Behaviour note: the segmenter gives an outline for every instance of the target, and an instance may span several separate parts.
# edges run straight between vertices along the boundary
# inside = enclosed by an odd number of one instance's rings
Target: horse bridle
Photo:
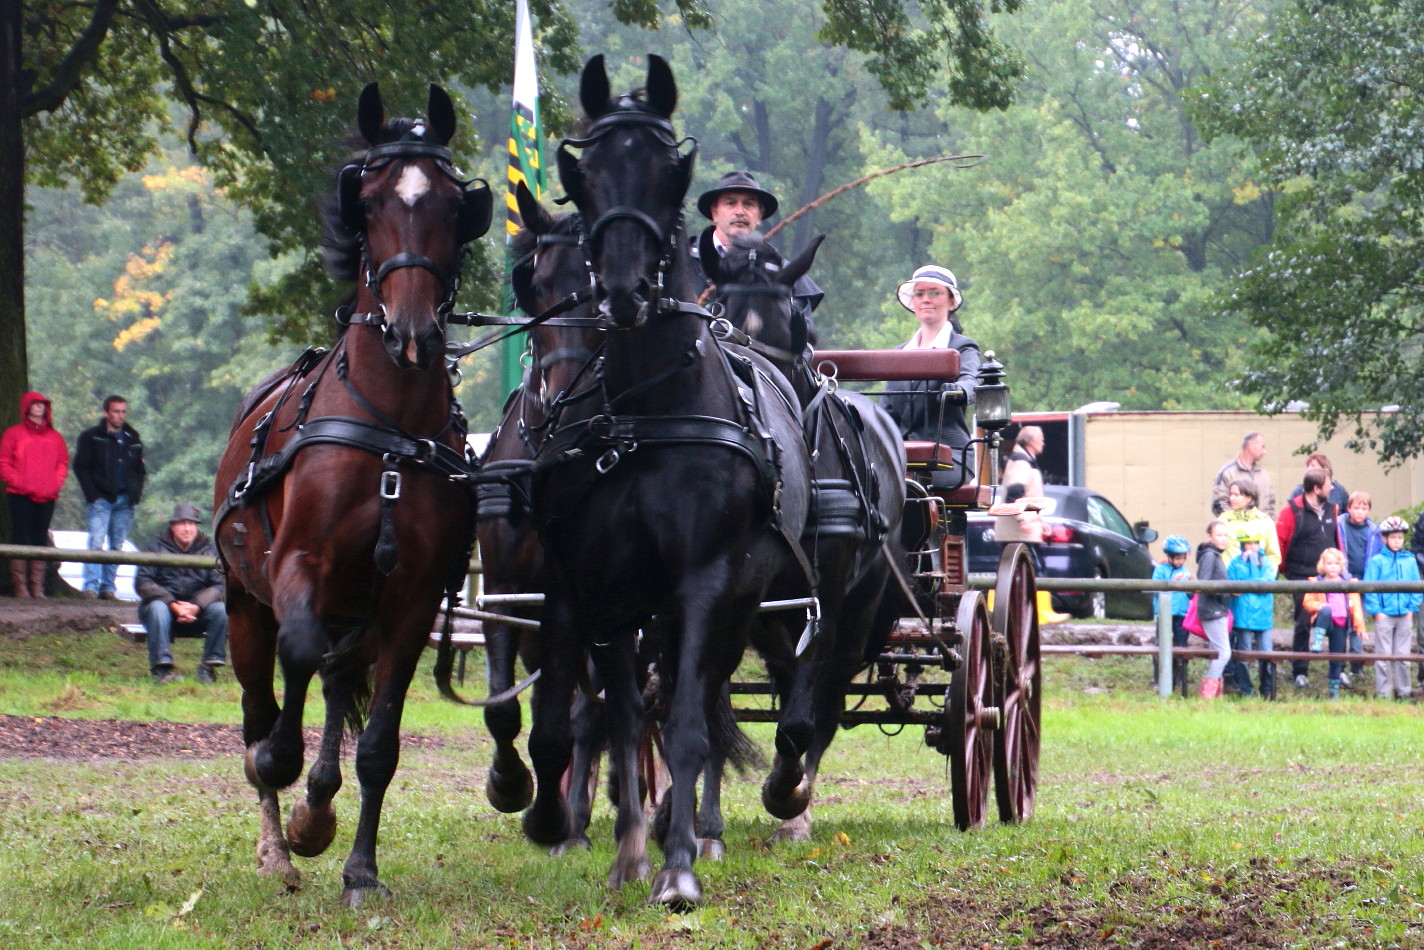
[[[361,247],[361,270],[365,276],[365,284],[379,308],[374,312],[355,312],[349,307],[338,308],[334,316],[341,325],[365,325],[386,331],[386,308],[381,292],[383,281],[395,270],[417,266],[431,273],[441,285],[444,294],[436,309],[437,318],[443,330],[461,285],[460,275],[466,241],[457,239],[457,252],[453,270],[448,270],[427,256],[408,252],[401,252],[386,259],[372,272],[364,224],[358,230]],[[442,175],[462,187],[462,204],[468,200],[470,186],[477,182],[488,188],[487,182],[479,178],[464,180],[454,173],[452,152],[447,147],[421,141],[399,141],[371,146],[361,164],[347,165],[338,176],[338,215],[346,222],[351,214],[349,203],[354,197],[347,193],[354,189],[358,196],[360,179],[369,170],[378,170],[396,159],[433,158]]]
[[[684,230],[684,212],[680,209],[671,227],[665,231],[650,214],[629,205],[617,205],[606,210],[584,231],[580,223],[579,240],[585,251],[585,264],[590,276],[590,286],[596,297],[601,296],[601,276],[592,261],[594,244],[611,223],[626,220],[634,222],[652,238],[654,246],[662,248],[658,261],[654,289],[655,312],[684,312],[711,316],[697,304],[664,296],[665,278],[678,247],[677,237]],[[684,144],[691,142],[694,155],[697,148],[697,138],[690,136],[679,139],[670,121],[660,116],[635,110],[636,99],[624,95],[618,101],[618,107],[593,122],[583,137],[562,139],[560,149],[588,147],[597,143],[615,129],[633,126],[651,129],[662,145],[679,153]],[[628,330],[604,316],[600,318],[602,329]],[[635,326],[645,321],[648,307],[645,303]]]

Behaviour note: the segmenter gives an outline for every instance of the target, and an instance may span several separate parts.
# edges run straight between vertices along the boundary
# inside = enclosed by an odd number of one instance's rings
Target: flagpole
[[[522,224],[515,199],[515,188],[519,182],[524,182],[536,199],[542,200],[545,187],[544,167],[542,157],[542,130],[539,113],[537,72],[532,36],[532,24],[526,0],[516,0],[515,57],[510,126],[506,228],[506,272],[504,302],[504,313],[513,314],[516,309],[509,277],[512,270],[511,241]],[[507,393],[521,384],[523,370],[521,359],[525,344],[522,335],[505,340],[501,345],[501,389]]]

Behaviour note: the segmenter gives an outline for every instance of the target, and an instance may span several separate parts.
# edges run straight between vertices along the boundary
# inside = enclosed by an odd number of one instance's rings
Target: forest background
[[[601,0],[572,0],[538,35],[547,43],[557,29],[560,54],[541,60],[542,104],[556,132],[576,99],[571,23],[584,50],[607,53],[615,89],[638,85],[648,50],[670,58],[680,85],[679,129],[701,141],[694,196],[731,168],[750,168],[789,212],[838,185],[897,163],[940,155],[983,154],[970,169],[938,165],[880,178],[805,215],[778,238],[790,252],[827,233],[813,275],[828,294],[817,315],[822,347],[886,347],[905,339],[914,323],[891,295],[914,267],[930,261],[950,266],[962,281],[964,330],[1007,363],[1017,409],[1063,410],[1104,398],[1138,410],[1269,408],[1312,394],[1328,428],[1337,414],[1377,409],[1405,381],[1389,375],[1354,390],[1327,380],[1330,352],[1285,352],[1299,340],[1290,319],[1330,320],[1334,296],[1296,293],[1285,305],[1257,266],[1267,253],[1290,255],[1315,234],[1310,251],[1349,278],[1346,259],[1321,244],[1317,232],[1348,208],[1362,221],[1387,203],[1382,179],[1339,186],[1358,167],[1335,168],[1334,188],[1324,196],[1282,140],[1274,106],[1295,108],[1297,142],[1308,134],[1309,81],[1267,105],[1274,73],[1262,44],[1292,22],[1304,44],[1313,4],[1298,0],[1040,0],[1016,12],[989,12],[987,21],[1021,70],[1009,105],[981,110],[965,106],[964,75],[922,73],[918,95],[886,94],[883,59],[827,41],[827,13],[803,0],[716,0],[705,22],[679,9],[658,15],[657,30],[621,25]],[[144,435],[152,476],[134,536],[149,537],[174,501],[211,499],[212,475],[238,401],[247,388],[309,344],[331,341],[330,296],[303,294],[313,249],[275,247],[256,228],[272,206],[252,198],[261,188],[194,159],[180,133],[154,125],[160,153],[142,172],[121,175],[103,204],[85,204],[81,185],[53,174],[26,189],[25,277],[30,383],[54,399],[56,422],[69,440],[99,417],[99,400],[112,391],[130,400],[130,420]],[[509,91],[441,80],[467,104],[459,135],[465,171],[503,189]],[[475,431],[491,428],[503,402],[497,357],[488,351],[465,361],[459,394]],[[463,310],[496,306],[503,233],[497,226],[467,269]],[[1397,296],[1378,303],[1389,344],[1418,355],[1417,305]],[[392,112],[420,114],[424,76],[378,76]],[[296,93],[350,118],[357,89],[317,88]],[[55,518],[56,529],[83,526],[83,501],[71,480]],[[1382,457],[1417,452],[1416,432],[1384,433]],[[1402,213],[1374,244],[1405,255]],[[1305,376],[1263,373],[1263,367],[1305,366]],[[187,118],[175,98],[174,128]],[[1361,318],[1376,308],[1352,303]]]

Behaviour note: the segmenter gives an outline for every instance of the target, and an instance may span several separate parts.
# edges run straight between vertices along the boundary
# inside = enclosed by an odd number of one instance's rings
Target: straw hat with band
[[[712,207],[720,195],[729,191],[739,191],[751,193],[756,196],[761,206],[763,219],[768,219],[776,213],[779,203],[775,196],[763,189],[749,171],[738,170],[730,172],[722,176],[713,188],[702,193],[698,198],[697,207],[700,213],[710,220]]]
[[[902,283],[896,291],[897,299],[904,308],[913,312],[913,303],[912,294],[917,283],[931,283],[941,285],[949,290],[953,302],[950,310],[957,309],[963,302],[954,274],[947,268],[932,264],[919,267],[909,280]]]

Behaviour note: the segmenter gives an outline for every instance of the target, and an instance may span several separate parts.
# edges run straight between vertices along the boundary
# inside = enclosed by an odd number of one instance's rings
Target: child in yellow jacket
[[[1360,596],[1356,591],[1346,593],[1308,593],[1304,596],[1302,606],[1312,617],[1311,652],[1320,652],[1327,641],[1330,653],[1345,653],[1351,629],[1365,639],[1367,630]],[[1346,557],[1339,548],[1327,548],[1321,554],[1317,563],[1318,576],[1309,579],[1316,580],[1337,581],[1342,579],[1346,569]],[[1344,662],[1332,659],[1329,663],[1328,676],[1329,695],[1332,700],[1337,698],[1342,681],[1348,687],[1349,681],[1344,670]]]

